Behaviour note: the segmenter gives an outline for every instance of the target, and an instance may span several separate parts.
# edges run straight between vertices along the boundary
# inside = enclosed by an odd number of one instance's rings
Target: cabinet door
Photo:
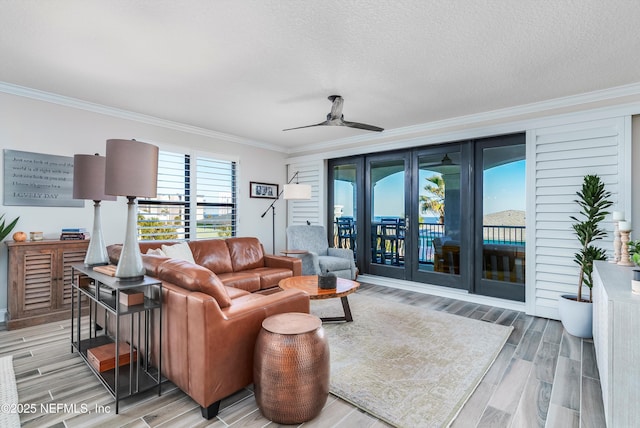
[[[83,263],[86,253],[86,244],[81,244],[77,246],[70,245],[69,248],[60,248],[59,253],[60,267],[61,271],[58,276],[59,281],[56,285],[58,308],[70,308],[71,302],[71,295],[72,291],[71,287],[72,275],[72,270],[71,266],[74,264]]]
[[[33,315],[45,313],[55,308],[55,303],[54,299],[56,276],[55,278],[57,252],[53,249],[28,249],[23,252],[22,263],[23,268],[22,273],[24,276],[23,282],[24,286],[22,290],[18,290],[21,295],[18,301],[20,314],[25,315]]]

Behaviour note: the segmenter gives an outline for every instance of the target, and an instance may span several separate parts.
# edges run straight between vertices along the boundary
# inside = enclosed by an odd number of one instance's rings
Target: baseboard
[[[404,290],[450,298],[468,302],[498,307],[516,311],[526,312],[526,307],[524,302],[519,302],[496,298],[468,293],[467,291],[429,284],[365,274],[358,276],[357,281]]]

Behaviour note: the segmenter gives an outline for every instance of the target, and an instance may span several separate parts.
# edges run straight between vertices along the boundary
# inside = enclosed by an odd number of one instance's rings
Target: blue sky
[[[484,214],[488,214],[508,210],[518,210],[525,211],[526,204],[525,197],[525,161],[521,160],[490,169],[485,171],[484,178]]]

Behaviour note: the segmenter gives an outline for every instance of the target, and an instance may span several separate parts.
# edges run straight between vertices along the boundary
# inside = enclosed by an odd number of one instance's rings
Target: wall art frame
[[[250,184],[250,198],[278,199],[279,192],[279,188],[278,184],[265,183],[252,181]]]
[[[73,199],[73,169],[74,159],[71,157],[4,149],[3,153],[4,159],[4,187],[3,204],[9,206],[35,206],[58,207],[84,207],[84,200]]]

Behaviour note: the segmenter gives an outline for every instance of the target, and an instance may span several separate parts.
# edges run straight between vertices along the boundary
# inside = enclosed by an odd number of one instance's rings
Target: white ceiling
[[[341,127],[317,127],[285,132],[281,129],[322,122],[330,110],[329,94],[343,95],[345,120],[371,124],[390,130],[640,82],[640,1],[562,0],[484,0],[323,1],[103,0],[0,0],[0,81],[220,132],[271,145],[291,153],[369,132]]]

